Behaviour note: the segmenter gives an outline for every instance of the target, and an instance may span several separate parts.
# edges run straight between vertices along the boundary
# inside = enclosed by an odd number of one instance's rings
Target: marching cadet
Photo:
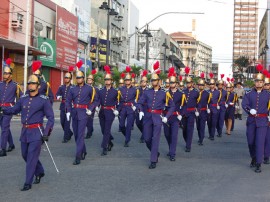
[[[226,133],[227,135],[231,135],[232,122],[233,122],[234,115],[235,109],[235,105],[237,101],[237,94],[233,92],[233,84],[229,83],[227,83],[226,88],[227,91],[226,104],[225,103],[226,111],[225,117]]]
[[[72,118],[72,125],[76,143],[76,153],[75,160],[72,165],[76,165],[80,164],[81,160],[84,160],[87,154],[84,140],[84,136],[87,124],[88,116],[91,116],[92,112],[98,104],[98,100],[96,94],[95,88],[85,84],[84,78],[85,78],[84,72],[77,70],[76,75],[76,85],[72,88],[71,88],[69,93],[66,99],[66,112],[67,120],[70,120],[70,114]]]
[[[167,123],[167,121],[174,111],[175,109],[174,103],[169,93],[161,89],[160,84],[160,79],[158,74],[156,74],[160,72],[154,68],[154,72],[151,77],[152,88],[146,91],[143,95],[139,100],[137,105],[140,112],[139,111],[140,120],[144,116],[143,124],[144,138],[147,148],[150,150],[151,154],[150,160],[151,162],[149,169],[155,169],[158,161],[159,153],[159,145],[161,133],[162,123]],[[168,111],[166,116],[162,116],[163,110],[166,105]],[[147,109],[144,114],[144,106],[146,102]],[[154,67],[157,64],[155,63]]]
[[[40,82],[39,93],[40,95],[44,95],[48,97],[49,97],[49,99],[51,103],[52,104],[53,104],[54,96],[50,87],[50,83],[45,81],[43,76],[42,73],[42,68],[41,70],[42,62],[40,61],[33,61],[32,67],[32,71],[34,75],[35,75],[39,78]]]
[[[142,97],[145,92],[145,91],[149,89],[147,86],[148,85],[148,81],[147,77],[148,71],[146,70],[145,69],[142,73],[141,79],[140,82],[140,87],[138,88],[139,92],[138,96],[136,98],[136,102],[138,101],[140,97]],[[135,113],[136,124],[141,133],[140,142],[140,143],[144,143],[143,126],[143,117],[140,121],[139,117],[139,113]],[[144,109],[143,113],[144,112],[147,110],[147,106],[145,105],[148,103],[144,103]]]
[[[238,82],[236,88],[235,87],[234,91],[237,95],[238,98],[239,108],[234,111],[236,111],[235,116],[237,117],[235,117],[236,119],[239,118],[239,120],[242,120],[242,100],[245,93],[245,91],[243,87],[242,88],[242,83],[240,82]]]
[[[98,91],[100,102],[99,121],[100,123],[101,131],[103,135],[102,143],[101,144],[102,151],[101,156],[107,155],[107,152],[112,150],[113,144],[113,137],[111,133],[111,129],[115,116],[119,115],[117,108],[120,98],[120,91],[113,88],[112,83],[113,81],[111,73],[109,69],[107,69],[104,79],[105,81],[105,87]]]
[[[210,90],[209,92],[210,94],[209,109],[210,111],[207,124],[208,124],[209,132],[209,139],[213,141],[214,140],[216,127],[219,121],[220,121],[219,117],[220,103],[219,105],[222,96],[222,92],[221,90],[217,90],[215,85],[216,85],[215,81],[213,78],[214,74],[210,73],[210,82],[209,80]],[[221,83],[220,85],[222,85]]]
[[[218,91],[220,92],[221,96],[218,103],[220,109],[218,110],[217,119],[218,119],[216,127],[217,131],[217,137],[222,137],[222,131],[224,126],[224,122],[225,118],[226,108],[225,106],[227,93],[225,89],[224,91],[224,81],[222,80],[224,75],[222,73],[221,78],[222,79],[218,81],[217,84]]]
[[[185,86],[184,87],[184,82],[182,81],[183,79],[182,75],[179,75],[179,90],[182,91],[184,90]]]
[[[11,62],[13,67],[13,64],[10,58],[9,57],[6,61],[6,65],[4,68],[3,76],[3,80],[0,84],[0,110],[1,112],[1,107],[8,107],[8,108],[12,107],[15,103],[15,99],[17,99],[16,102],[22,94],[22,91],[20,85],[12,80],[12,74],[13,70],[11,64]],[[15,145],[14,144],[13,139],[10,128],[10,124],[12,117],[12,115],[8,115],[0,113],[1,138],[1,146],[0,157],[2,157],[7,156],[6,152],[10,152],[15,149]],[[7,142],[9,145],[8,150],[6,150],[7,148]]]
[[[70,120],[67,120],[66,113],[66,99],[70,89],[74,87],[71,83],[72,77],[73,67],[70,67],[69,70],[70,71],[66,73],[64,77],[64,85],[62,85],[59,87],[57,92],[56,95],[57,100],[61,100],[60,109],[60,119],[62,128],[64,131],[64,136],[62,142],[63,143],[67,143],[71,138],[73,134],[73,133],[70,128]]]
[[[85,139],[87,139],[91,138],[94,130],[93,125],[93,124],[95,113],[96,110],[93,110],[91,115],[89,117],[88,115],[87,128],[87,133]],[[94,68],[91,72],[91,74],[89,74],[86,80],[86,83],[92,87],[96,89],[95,90],[97,93],[99,89],[92,85],[94,85],[94,76],[97,72]],[[96,94],[97,96],[99,95],[97,94]],[[97,110],[98,112],[98,109]]]
[[[264,83],[264,74],[258,73],[255,79],[255,87],[250,92],[246,93],[243,99],[242,103],[242,107],[244,111],[248,114],[247,122],[246,124],[247,128],[246,132],[249,149],[250,155],[252,159],[249,167],[256,167],[255,170],[256,174],[261,172],[261,164],[263,160],[264,151],[265,145],[265,140],[267,132],[268,127],[268,117],[270,106],[270,96],[269,92],[263,89]],[[259,66],[263,65],[257,65],[257,71],[261,70]]]
[[[167,92],[173,100],[175,107],[175,109],[170,118],[169,118],[167,123],[163,123],[165,137],[169,147],[169,151],[167,155],[169,157],[170,161],[175,161],[177,143],[178,139],[179,122],[181,121],[182,117],[180,110],[180,107],[182,107],[184,103],[185,97],[184,93],[178,90],[176,87],[177,80],[175,70],[174,72],[174,67],[169,68],[169,73],[168,75],[170,83],[170,88]],[[164,116],[165,115],[166,116],[168,112],[168,106],[165,106]]]
[[[266,138],[265,143],[264,161],[263,163],[266,164],[270,164],[269,160],[270,154],[270,113],[268,116],[268,126]],[[268,91],[269,94],[270,92],[270,73],[268,73],[266,78],[265,79],[264,90]]]
[[[201,77],[199,81],[198,82],[199,96],[197,100],[197,111],[199,114],[198,119],[197,117],[196,122],[197,130],[199,138],[198,145],[202,146],[205,135],[205,128],[209,110],[208,108],[208,104],[210,100],[210,96],[209,92],[205,90],[205,84],[204,73],[201,73]]]
[[[49,100],[46,96],[39,94],[38,89],[40,84],[37,75],[31,75],[28,80],[28,90],[29,94],[24,94],[14,107],[9,107],[3,109],[4,114],[16,114],[21,112],[21,118],[22,128],[20,140],[21,142],[21,148],[22,156],[26,164],[26,177],[24,185],[21,191],[26,191],[30,189],[32,185],[34,176],[35,176],[34,184],[39,184],[41,179],[41,178],[45,176],[44,172],[44,168],[39,160],[39,157],[41,150],[42,141],[48,141],[51,132],[54,124],[54,115],[53,111],[52,106]],[[45,115],[48,120],[44,130],[43,123],[43,119]]]
[[[196,107],[197,103],[197,100],[199,96],[199,92],[194,88],[193,87],[193,81],[191,77],[189,75],[190,69],[191,68],[187,67],[185,69],[186,76],[187,74],[186,83],[186,89],[182,90],[185,95],[186,100],[184,105],[183,108],[183,117],[182,121],[183,125],[183,137],[186,143],[185,152],[189,152],[191,151],[191,147],[194,130],[195,118],[195,116],[198,116],[198,114],[195,115],[196,110],[197,111]]]
[[[117,90],[118,90],[125,85],[124,84],[125,73],[121,73],[120,77],[121,77],[119,80],[119,82]],[[120,125],[120,120],[118,115],[119,127],[118,132],[121,132]]]
[[[128,65],[126,68],[127,73],[124,80],[125,80],[125,86],[119,89],[121,94],[121,96],[119,106],[119,113],[120,129],[122,133],[125,137],[125,140],[124,147],[129,147],[129,144],[131,136],[132,123],[134,123],[136,106],[135,105],[135,101],[138,91],[131,85],[131,81],[132,79],[130,73],[131,69]]]

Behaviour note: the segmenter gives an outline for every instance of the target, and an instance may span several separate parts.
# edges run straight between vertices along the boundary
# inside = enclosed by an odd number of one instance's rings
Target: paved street
[[[101,133],[97,117],[95,119],[95,131],[93,137],[86,141],[88,154],[79,166],[71,165],[74,159],[75,145],[74,140],[66,144],[61,143],[63,133],[60,127],[59,118],[56,122],[53,133],[49,141],[50,147],[61,174],[56,173],[48,153],[43,147],[41,154],[41,160],[45,168],[46,175],[39,185],[33,185],[31,190],[23,193],[19,190],[24,183],[25,171],[25,164],[21,157],[19,141],[20,125],[19,120],[12,120],[12,132],[15,139],[16,149],[0,160],[0,183],[0,201],[94,201],[195,201],[253,201],[270,201],[270,166],[263,165],[261,174],[256,174],[249,166],[250,160],[245,135],[245,121],[237,121],[235,130],[230,137],[224,135],[213,142],[207,139],[202,147],[197,145],[197,133],[194,134],[192,152],[185,154],[182,134],[180,130],[176,161],[171,163],[166,156],[167,146],[163,134],[161,139],[160,150],[161,154],[157,168],[153,170],[148,170],[149,160],[149,153],[145,145],[138,142],[139,136],[137,127],[132,132],[132,140],[129,148],[123,148],[124,138],[118,131],[118,123],[116,119],[113,126],[113,134],[115,138],[113,150],[105,157],[100,156]],[[60,112],[56,112],[57,117]]]

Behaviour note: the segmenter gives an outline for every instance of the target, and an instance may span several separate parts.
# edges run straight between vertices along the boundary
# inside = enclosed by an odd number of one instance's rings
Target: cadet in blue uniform
[[[56,96],[57,100],[61,100],[60,109],[60,120],[62,128],[64,131],[64,135],[62,143],[67,143],[71,138],[73,134],[73,133],[70,128],[70,120],[67,120],[66,115],[66,99],[70,89],[74,87],[71,83],[72,78],[72,74],[73,73],[69,72],[65,74],[64,78],[64,82],[65,84],[60,86],[57,91]]]
[[[191,151],[191,147],[194,130],[195,119],[195,115],[197,103],[197,100],[199,96],[199,92],[194,88],[193,87],[193,82],[192,78],[188,76],[186,79],[186,84],[187,88],[183,90],[183,91],[185,95],[186,101],[183,107],[183,117],[182,121],[183,125],[183,137],[186,143],[186,145],[185,152],[189,152]]]
[[[198,145],[202,146],[205,135],[205,128],[209,110],[208,108],[208,104],[210,100],[210,96],[209,92],[205,90],[205,82],[204,77],[200,77],[202,78],[198,81],[199,95],[197,102],[197,111],[199,114],[199,115],[196,120],[197,131],[198,133],[199,138]]]
[[[256,167],[255,172],[261,172],[261,164],[263,160],[265,141],[266,136],[268,127],[268,117],[270,106],[270,95],[268,91],[263,89],[264,83],[264,74],[258,73],[255,79],[255,87],[248,93],[244,97],[242,103],[242,107],[248,115],[247,122],[246,124],[247,128],[246,132],[249,149],[250,155],[252,159],[250,166],[252,167]]]
[[[3,82],[0,82],[0,110],[1,112],[1,107],[12,107],[15,103],[15,99],[17,99],[17,101],[22,94],[22,91],[20,87],[16,82],[12,81],[12,69],[9,65],[11,64],[11,60],[7,58],[7,66],[5,66],[3,76]],[[0,113],[1,138],[1,146],[0,157],[7,156],[6,151],[9,152],[16,148],[15,147],[10,129],[10,122],[12,118],[12,115],[7,115]],[[7,148],[7,143],[9,143],[8,151]]]
[[[124,84],[125,73],[121,73],[121,78],[119,80],[119,84],[117,90],[118,90],[125,85]],[[120,125],[120,119],[118,115],[119,126],[118,131],[119,132],[121,132]]]
[[[226,133],[227,135],[231,135],[231,131],[232,123],[234,116],[235,110],[235,106],[237,99],[237,95],[238,94],[234,93],[233,88],[231,83],[228,83],[226,86],[227,94],[225,107],[226,107],[225,119],[226,129]]]
[[[92,113],[96,106],[98,106],[98,101],[97,96],[95,96],[96,92],[94,88],[86,84],[85,84],[84,80],[85,76],[83,71],[77,71],[76,76],[76,81],[77,85],[72,88],[69,93],[66,100],[66,112],[67,120],[70,120],[70,113],[72,118],[72,125],[76,143],[76,151],[75,160],[72,165],[76,165],[80,164],[81,160],[84,160],[87,153],[84,140],[84,136],[87,122],[88,118]]]
[[[139,92],[131,85],[131,76],[128,72],[125,77],[125,86],[119,89],[121,93],[121,96],[119,106],[119,113],[120,128],[122,133],[125,137],[125,140],[124,147],[129,147],[129,144],[131,136],[132,123],[134,123],[136,106],[135,105],[136,94]]]
[[[167,93],[160,88],[160,79],[158,74],[153,73],[151,77],[151,81],[153,88],[146,91],[143,95],[139,100],[137,105],[140,112],[139,111],[140,120],[144,116],[143,125],[143,130],[144,138],[147,148],[150,150],[151,154],[150,160],[151,162],[149,169],[155,169],[158,161],[159,153],[159,146],[162,124],[167,122],[169,118],[175,110],[175,106],[173,101],[169,93]],[[165,106],[167,106],[167,112],[166,116],[162,116]],[[144,113],[144,106],[146,102],[147,109]]]
[[[87,133],[85,139],[87,139],[91,138],[94,130],[93,125],[93,124],[95,113],[96,110],[93,110],[91,115],[88,117],[87,126]],[[91,74],[89,74],[87,78],[86,83],[92,87],[96,89],[95,90],[97,93],[99,89],[93,86],[94,84],[94,75],[96,74],[96,70],[94,70],[96,69],[92,70]],[[98,94],[95,95],[98,96]]]
[[[185,95],[180,91],[176,88],[176,85],[177,81],[173,66],[169,69],[169,73],[168,78],[169,76],[170,89],[167,91],[172,99],[175,105],[175,109],[171,116],[168,120],[168,122],[163,124],[165,137],[169,147],[169,151],[167,155],[170,159],[171,161],[175,161],[177,143],[178,139],[179,121],[181,121],[182,117],[181,113],[180,108],[184,103]],[[164,115],[166,116],[168,111],[167,106],[165,108]]]
[[[147,70],[144,70],[142,74],[141,80],[140,83],[141,86],[138,88],[139,92],[138,96],[136,98],[136,102],[138,101],[140,97],[142,97],[145,92],[145,91],[149,89],[147,86],[148,82],[147,76],[148,72]],[[139,113],[136,113],[136,124],[139,129],[141,133],[140,141],[138,142],[143,143],[144,143],[143,126],[143,117],[140,121],[139,117]],[[146,106],[146,102],[144,105],[144,113],[147,109]]]
[[[103,156],[108,154],[106,153],[111,150],[113,146],[112,139],[113,141],[113,137],[111,133],[111,129],[115,116],[119,115],[117,108],[119,102],[120,96],[120,91],[117,90],[112,87],[112,84],[113,80],[110,71],[107,71],[104,78],[105,82],[105,87],[101,89],[98,93],[100,102],[99,121],[103,137],[101,145],[102,151],[101,155]]]
[[[54,115],[53,110],[48,97],[39,94],[38,91],[39,83],[39,79],[34,75],[30,75],[28,82],[28,86],[29,94],[23,95],[14,107],[3,108],[4,114],[16,114],[21,112],[21,118],[22,128],[20,140],[21,142],[21,148],[22,156],[26,163],[26,177],[24,185],[21,191],[26,191],[30,189],[32,185],[34,176],[36,176],[35,179],[34,184],[40,183],[41,178],[44,177],[44,169],[39,159],[41,149],[42,141],[48,141],[48,137],[52,130],[54,123]],[[44,129],[43,125],[43,119],[45,115],[48,120]],[[40,131],[41,129],[43,132],[43,137]]]
[[[209,82],[210,88],[210,92],[209,90],[210,96],[210,100],[209,105],[210,113],[208,118],[208,122],[209,134],[209,139],[213,141],[214,140],[216,128],[218,120],[219,115],[220,105],[219,104],[222,96],[222,92],[216,89],[215,82],[215,81],[212,77]]]
[[[226,105],[226,97],[227,93],[226,90],[223,89],[224,85],[224,81],[223,80],[219,80],[217,83],[217,86],[219,91],[221,95],[221,96],[218,103],[220,109],[218,110],[217,119],[218,119],[216,127],[218,135],[216,136],[218,137],[222,137],[222,132],[224,125],[225,116],[226,110],[225,103]]]
[[[270,164],[269,160],[270,154],[270,113],[268,116],[268,126],[266,138],[265,143],[264,162],[264,164]],[[268,73],[268,74],[264,81],[265,81],[264,88],[264,90],[268,91],[269,94],[270,92],[270,73]]]

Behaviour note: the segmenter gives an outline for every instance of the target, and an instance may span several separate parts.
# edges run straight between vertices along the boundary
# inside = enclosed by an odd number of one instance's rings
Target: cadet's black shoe
[[[256,166],[256,158],[252,158],[250,165],[251,169],[252,168]]]
[[[186,147],[185,152],[190,152],[192,150],[188,148],[187,149]]]
[[[80,159],[75,159],[73,163],[73,165],[79,165],[80,163]]]
[[[156,162],[151,162],[150,167],[149,165],[149,169],[155,169],[156,167]]]
[[[264,158],[264,162],[262,163],[266,164],[270,164],[269,158]]]
[[[108,151],[111,151],[114,145],[110,140],[108,147]]]
[[[217,137],[222,137],[222,134],[218,134]]]
[[[102,154],[101,152],[101,156],[103,156],[107,155],[107,149],[103,149]]]
[[[22,187],[21,191],[27,191],[31,189],[31,185],[27,184],[24,184],[23,189]]]
[[[33,184],[39,184],[42,177],[46,176],[45,175],[44,173],[41,174],[35,177],[35,182],[34,180]]]
[[[66,143],[70,140],[65,139],[64,140],[63,138],[62,143]]]
[[[201,146],[204,144],[200,141],[198,141],[198,145]]]
[[[87,152],[83,152],[85,153],[82,153],[82,160],[85,160],[85,158],[87,154]]]
[[[7,150],[2,149],[0,152],[0,157],[2,157],[7,156],[6,151]]]
[[[208,137],[209,140],[214,141],[214,137]]]
[[[261,164],[256,164],[256,167],[255,172],[257,173],[261,173]]]
[[[9,146],[7,152],[10,152],[15,149],[15,145],[11,146]]]
[[[124,147],[129,147],[129,146],[128,142],[125,142]]]
[[[170,160],[171,161],[175,161],[176,160],[174,156],[173,158],[171,155]]]
[[[88,132],[85,138],[86,139],[90,139],[92,137],[92,133],[90,133]]]

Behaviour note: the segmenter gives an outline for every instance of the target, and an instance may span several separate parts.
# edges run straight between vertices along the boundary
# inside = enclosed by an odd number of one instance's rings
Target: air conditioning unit
[[[18,20],[12,20],[11,25],[11,27],[15,29],[20,27],[21,24],[20,23]]]

